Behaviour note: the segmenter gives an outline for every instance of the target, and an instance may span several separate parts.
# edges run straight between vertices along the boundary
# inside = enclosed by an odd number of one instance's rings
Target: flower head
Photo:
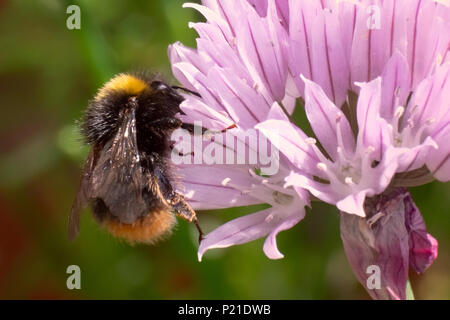
[[[296,225],[304,216],[310,194],[323,201],[337,206],[341,213],[341,233],[348,258],[359,280],[363,283],[363,268],[368,261],[382,265],[387,277],[384,290],[371,295],[376,298],[403,298],[408,265],[421,272],[436,258],[437,243],[426,231],[420,213],[403,187],[422,184],[434,179],[450,181],[450,146],[445,143],[449,136],[450,8],[440,1],[428,0],[341,0],[235,0],[203,0],[201,4],[184,4],[203,14],[207,22],[189,24],[199,33],[196,49],[190,49],[177,42],[168,49],[173,72],[183,86],[198,94],[186,94],[181,107],[184,113],[181,117],[186,124],[201,121],[203,127],[220,131],[224,129],[238,141],[245,141],[245,137],[262,134],[280,151],[278,172],[266,175],[258,163],[219,164],[214,162],[179,165],[183,192],[196,209],[211,209],[268,202],[270,208],[226,223],[207,235],[199,249],[199,259],[208,249],[232,246],[267,236],[263,250],[269,258],[282,258],[275,242],[276,233]],[[304,101],[306,114],[315,135],[310,138],[290,120],[298,97]],[[235,159],[247,157],[234,144],[216,135],[213,145],[225,147]],[[202,141],[192,158],[210,147],[210,141]],[[392,254],[396,260],[393,266],[382,264]],[[397,280],[392,272],[396,267],[402,270]],[[259,155],[262,149],[249,147]]]
[[[332,103],[318,85],[304,78],[305,84],[305,109],[308,119],[320,145],[316,145],[315,139],[307,137],[301,130],[287,121],[269,120],[256,126],[271,139],[283,128],[288,128],[281,137],[276,137],[280,151],[286,155],[297,168],[286,179],[286,185],[307,189],[316,197],[326,202],[336,205],[341,211],[365,217],[364,203],[365,199],[381,193],[391,184],[396,173],[402,173],[402,178],[395,181],[397,186],[408,180],[408,173],[427,165],[424,175],[426,179],[431,173],[443,180],[448,179],[449,154],[445,142],[438,143],[435,138],[448,135],[450,129],[447,96],[450,89],[450,64],[447,63],[438,68],[436,73],[423,80],[418,86],[417,90],[408,102],[402,85],[408,82],[409,74],[406,63],[400,54],[395,54],[387,65],[383,76],[368,83],[358,83],[361,88],[356,106],[349,106],[349,110],[356,110],[356,117],[349,115],[350,119],[356,118],[355,123],[350,123],[343,111]],[[416,175],[416,184],[420,181]],[[401,69],[407,70],[400,74]]]

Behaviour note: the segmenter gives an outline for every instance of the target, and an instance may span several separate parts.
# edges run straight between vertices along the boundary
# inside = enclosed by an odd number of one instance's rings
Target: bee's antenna
[[[177,86],[171,86],[172,89],[177,89],[182,90],[186,92],[190,93],[198,97],[200,97],[202,96],[198,93],[183,87]]]

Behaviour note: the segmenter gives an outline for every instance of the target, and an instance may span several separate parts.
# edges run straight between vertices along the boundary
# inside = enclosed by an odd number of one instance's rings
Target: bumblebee
[[[151,244],[170,233],[176,222],[176,215],[195,224],[199,232],[199,242],[202,238],[202,232],[197,221],[196,213],[180,194],[176,192],[173,186],[175,178],[169,160],[171,147],[170,136],[175,129],[182,127],[193,131],[192,125],[182,123],[175,115],[183,113],[179,107],[183,99],[178,90],[190,91],[180,87],[170,86],[155,77],[144,74],[133,74],[123,73],[114,77],[101,88],[89,105],[82,121],[81,130],[86,142],[92,146],[83,170],[80,185],[69,215],[69,239],[74,240],[80,231],[80,213],[83,208],[90,204],[95,219],[113,235],[130,243],[144,243]]]

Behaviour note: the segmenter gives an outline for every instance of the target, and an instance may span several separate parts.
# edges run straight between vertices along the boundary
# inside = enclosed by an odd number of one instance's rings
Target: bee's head
[[[101,87],[94,98],[90,102],[83,121],[82,130],[85,137],[88,143],[103,143],[113,136],[121,122],[124,111],[132,105],[137,108],[136,113],[138,123],[149,123],[154,120],[165,117],[172,117],[181,111],[178,105],[183,101],[183,97],[174,89],[163,82],[147,75],[143,74],[134,74],[122,73],[115,76]],[[130,104],[131,99],[136,103]]]

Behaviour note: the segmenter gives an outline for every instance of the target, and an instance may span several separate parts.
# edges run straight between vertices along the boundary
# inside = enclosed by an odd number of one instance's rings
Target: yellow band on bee
[[[119,91],[128,94],[133,95],[137,95],[144,91],[149,89],[148,84],[144,81],[133,76],[129,74],[121,73],[116,76],[106,83],[97,93],[96,98],[98,100],[108,95],[108,93],[113,92]]]

